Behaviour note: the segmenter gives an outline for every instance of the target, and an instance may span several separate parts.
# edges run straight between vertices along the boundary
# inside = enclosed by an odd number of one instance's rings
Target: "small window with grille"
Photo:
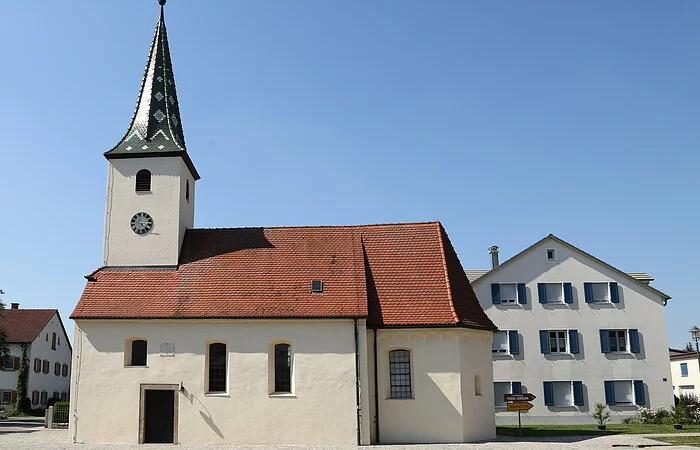
[[[410,365],[410,352],[407,350],[394,350],[389,352],[390,386],[390,398],[412,398],[411,376]]]
[[[311,292],[314,293],[319,293],[323,292],[323,281],[319,280],[312,280],[311,285]]]
[[[275,388],[274,393],[291,393],[291,346],[285,343],[275,344]]]
[[[220,343],[213,343],[209,345],[208,378],[208,393],[221,393],[226,392],[226,382],[227,376],[226,363],[227,357],[226,344]]]
[[[149,192],[151,189],[151,171],[144,169],[137,171],[136,179],[135,190],[137,192]]]

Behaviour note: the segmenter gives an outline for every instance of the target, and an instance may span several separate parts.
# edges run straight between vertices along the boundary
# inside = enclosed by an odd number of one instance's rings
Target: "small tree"
[[[692,342],[691,343],[690,341],[685,344],[684,351],[689,352],[695,352],[696,350]]]
[[[607,405],[600,403],[596,403],[592,416],[597,422],[599,426],[603,426],[610,417],[610,413],[607,410]]]
[[[27,352],[27,343],[21,343],[22,353],[18,375],[16,391],[17,392],[16,401],[12,415],[17,416],[28,414],[31,412],[31,402],[28,396],[28,387],[27,389],[29,370],[29,360]]]

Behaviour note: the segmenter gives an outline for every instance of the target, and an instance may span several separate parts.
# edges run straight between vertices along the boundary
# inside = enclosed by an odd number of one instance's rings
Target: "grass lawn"
[[[523,425],[522,430],[522,437],[529,437],[564,436],[577,436],[609,434],[657,434],[693,432],[700,433],[700,425],[684,425],[682,430],[675,430],[671,424],[667,425],[622,424],[607,424],[606,431],[599,431],[596,424],[582,424],[578,425]],[[497,426],[497,432],[499,435],[518,436],[518,429],[517,425],[509,425],[507,426]],[[697,438],[685,437],[689,439],[695,439]]]
[[[700,437],[696,436],[684,436],[680,436],[666,437],[657,437],[652,439],[666,443],[669,443],[675,445],[684,445],[695,446],[700,447]]]

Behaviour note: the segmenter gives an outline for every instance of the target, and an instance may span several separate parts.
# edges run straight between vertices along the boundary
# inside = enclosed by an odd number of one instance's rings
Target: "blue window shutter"
[[[592,283],[588,282],[587,281],[584,285],[585,303],[589,303],[593,302],[593,296]]]
[[[609,405],[615,405],[614,386],[613,381],[604,381],[605,399],[606,404]]]
[[[520,394],[522,389],[521,382],[519,382],[513,381],[511,384],[511,390],[513,394]]]
[[[519,354],[519,346],[518,331],[516,330],[509,330],[508,332],[509,346],[509,350],[510,354]]]
[[[543,381],[544,399],[544,404],[547,406],[554,406],[553,384],[554,383],[545,381],[544,383]]]
[[[500,294],[500,285],[496,283],[492,283],[491,285],[492,297],[492,304],[499,304],[501,303]]]
[[[573,303],[573,299],[572,284],[570,283],[563,283],[564,299],[565,303]]]
[[[644,384],[642,380],[641,380],[634,380],[634,386],[635,404],[638,405],[645,405]]]
[[[538,291],[539,303],[546,303],[547,301],[546,288],[546,284],[544,283],[538,283]]]
[[[639,341],[638,330],[636,329],[629,329],[628,332],[629,336],[630,350],[633,353],[640,353],[640,345]]]
[[[610,282],[609,284],[610,294],[610,298],[612,303],[619,303],[620,299],[619,298],[619,292],[618,283],[614,282]]]
[[[569,347],[570,353],[574,354],[578,354],[579,352],[579,339],[578,330],[568,330],[569,343]]]
[[[573,388],[574,405],[580,406],[584,405],[583,396],[583,389],[582,382],[580,381],[574,381],[572,382]]]
[[[601,353],[608,353],[610,352],[609,331],[610,330],[605,329],[600,329],[600,333]]]
[[[549,334],[547,330],[541,330],[539,331],[540,339],[541,353],[546,354],[550,353],[549,336]]]
[[[521,304],[526,304],[527,300],[526,287],[524,283],[518,283],[517,286],[517,291],[518,303]]]

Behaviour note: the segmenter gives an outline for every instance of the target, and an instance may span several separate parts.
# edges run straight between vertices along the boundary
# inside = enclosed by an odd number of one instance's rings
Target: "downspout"
[[[378,370],[377,363],[378,359],[377,354],[377,334],[378,330],[376,327],[373,331],[373,348],[374,370],[374,386],[375,394],[374,398],[375,402],[375,432],[376,444],[380,443],[379,409],[378,390]]]
[[[361,439],[361,416],[360,393],[360,377],[359,354],[358,331],[358,320],[356,317],[354,320],[354,337],[355,351],[356,393],[356,408],[357,430],[357,445],[360,446],[362,442]]]

